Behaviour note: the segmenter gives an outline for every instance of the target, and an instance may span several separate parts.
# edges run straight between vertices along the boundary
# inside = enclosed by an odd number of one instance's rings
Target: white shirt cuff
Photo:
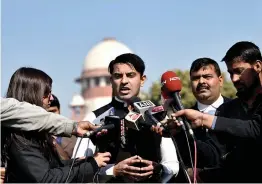
[[[115,164],[110,164],[106,165],[106,166],[101,168],[99,174],[104,175],[113,175],[113,171],[114,167]]]

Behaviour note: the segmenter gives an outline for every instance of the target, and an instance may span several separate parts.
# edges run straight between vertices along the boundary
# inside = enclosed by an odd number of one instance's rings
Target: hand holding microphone
[[[95,129],[91,130],[93,131],[88,131],[84,136],[84,137],[88,137],[88,138],[94,135],[99,136],[103,134],[106,134],[108,130],[116,128],[115,127],[115,125],[113,124],[108,124],[110,125],[95,126]]]
[[[172,71],[168,71],[164,73],[161,78],[161,90],[164,95],[172,99],[171,106],[172,106],[172,110],[175,112],[178,110],[183,110],[184,108],[179,94],[180,90],[181,92],[182,84],[179,77],[173,72]],[[187,120],[186,118],[181,116],[177,125],[181,125],[182,128],[190,134],[193,139],[195,139],[193,130],[192,130],[191,126]]]
[[[184,116],[191,121],[192,127],[195,128],[202,126],[206,126],[205,127],[210,129],[211,128],[214,117],[213,115],[206,114],[199,111],[198,111],[191,109],[185,109],[178,111],[174,113],[171,115],[173,119],[179,127],[179,124],[177,120],[177,117]]]
[[[96,126],[88,121],[81,121],[79,122],[75,122],[74,127],[72,133],[72,135],[77,135],[75,136],[82,137],[84,136],[90,131],[96,130],[95,129],[100,127],[101,126]]]
[[[103,126],[99,125],[95,125],[87,121],[81,121],[77,123],[76,122],[72,134],[77,136],[80,137],[89,137],[94,135],[99,136],[107,133],[108,130],[116,128],[114,124],[104,125]]]
[[[152,129],[151,130],[158,134],[159,134],[164,137],[170,137],[170,132],[173,135],[175,135],[182,130],[179,128],[181,127],[181,123],[179,123],[176,119],[176,121],[173,119],[167,119],[166,118],[164,126],[163,123],[161,126],[157,125],[158,126],[152,126]]]

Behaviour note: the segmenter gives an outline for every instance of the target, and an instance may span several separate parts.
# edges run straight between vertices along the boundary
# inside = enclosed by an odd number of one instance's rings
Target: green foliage
[[[230,79],[228,79],[225,72],[222,73],[222,74],[224,81],[223,88],[221,90],[222,95],[229,98],[235,98],[236,96],[236,90],[232,83]]]
[[[182,82],[182,89],[180,93],[182,101],[183,104],[185,108],[188,108],[194,105],[196,101],[191,89],[190,79],[189,70],[181,71],[183,70],[175,69],[174,71],[180,78]],[[153,83],[149,90],[149,93],[141,92],[140,96],[142,100],[147,99],[148,99],[152,101],[153,103],[157,105],[161,104],[161,90],[160,79],[157,81],[153,82]],[[222,72],[222,75],[224,79],[224,84],[222,89],[221,90],[222,95],[225,96],[229,98],[235,98],[236,91],[231,81],[227,79],[226,74]]]

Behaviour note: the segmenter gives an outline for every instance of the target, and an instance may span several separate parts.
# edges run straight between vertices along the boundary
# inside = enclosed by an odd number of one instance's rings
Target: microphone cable
[[[186,139],[187,145],[188,147],[190,160],[193,172],[194,184],[198,183],[197,182],[196,177],[196,172],[197,172],[196,168],[197,164],[197,149],[195,137],[193,137],[194,149],[194,161],[193,163],[193,158],[191,152],[191,148],[189,144],[189,139],[187,133],[184,131]]]
[[[73,157],[73,160],[69,171],[66,179],[65,183],[68,183],[68,180],[72,170],[74,163],[75,162],[77,153],[83,138],[84,137],[81,137],[79,143],[78,143],[76,151]]]
[[[181,166],[184,173],[187,178],[188,182],[191,184],[192,184],[191,180],[186,169],[186,167],[184,163],[178,147],[174,137],[170,131],[168,131],[169,134],[172,140],[177,152],[178,158],[180,161]]]
[[[88,137],[87,150],[88,151],[90,140]],[[81,183],[83,183],[84,177],[84,176],[83,174],[81,181]],[[88,157],[86,154],[85,159],[84,163],[85,162],[86,162]],[[75,157],[78,150],[79,146],[78,145],[75,155]],[[81,137],[81,141],[83,138],[84,137]],[[79,143],[79,145],[80,145],[80,144]]]
[[[187,130],[182,131],[185,133],[186,140],[189,153],[190,160],[192,168],[194,168],[192,155],[191,152],[191,148],[190,148],[188,135],[186,131]],[[173,105],[172,103],[171,105],[171,109],[172,107],[173,112],[177,112],[177,111]],[[178,123],[185,124],[183,123],[185,122],[181,121]]]
[[[197,157],[197,150],[195,137],[192,136],[192,137],[194,144],[194,164],[193,162],[193,158],[191,152],[191,148],[189,144],[189,140],[186,130],[182,131],[185,133],[186,140],[189,153],[190,160],[192,169],[193,171],[194,179],[194,183],[198,182],[196,180],[196,173]],[[171,109],[172,107],[173,112],[176,112],[177,111],[174,106],[175,105],[171,104]],[[182,125],[183,124],[185,123],[180,121]]]
[[[196,184],[197,180],[196,182],[196,173],[197,157],[197,151],[196,142],[197,141],[193,140],[194,144],[194,162],[193,164],[193,160],[191,152],[191,149],[189,144],[189,140],[186,131],[185,134],[186,138],[187,142],[186,140],[188,147],[189,151],[189,155],[191,164],[193,170],[194,180],[194,184]]]
[[[95,174],[93,178],[93,183],[99,183],[99,176],[98,175],[100,171],[100,167],[97,172]],[[82,183],[82,182],[81,181],[81,183]]]
[[[93,183],[99,183],[99,178],[98,173],[100,172],[101,168],[99,167],[97,172],[95,174],[93,178]],[[97,145],[96,148],[95,152],[97,152]],[[98,152],[99,152],[99,151],[98,150]],[[81,183],[82,183],[82,182],[81,181]]]
[[[76,156],[79,149],[81,143],[83,139],[83,135],[80,139],[79,143],[78,143],[76,151],[72,159],[73,159],[70,169],[68,173],[67,178],[65,182],[66,183],[68,183],[68,180],[72,171],[72,169],[74,165],[76,158],[77,160]],[[90,139],[88,140],[87,149],[89,147]],[[85,156],[85,161],[83,162],[86,162],[88,157],[89,156]],[[84,175],[83,176],[81,180],[81,183],[83,183]]]
[[[190,161],[192,168],[194,168],[193,159],[190,146],[189,143],[189,141],[187,133],[184,131],[186,139],[188,149],[189,153]],[[195,140],[194,139],[194,141],[195,141]]]
[[[186,139],[187,145],[189,151],[189,155],[192,169],[193,171],[194,180],[194,184],[196,184],[197,180],[196,182],[196,173],[197,157],[197,150],[196,141],[193,137],[194,149],[194,161],[193,163],[193,158],[191,152],[191,148],[189,144],[189,139],[187,133],[184,131]]]

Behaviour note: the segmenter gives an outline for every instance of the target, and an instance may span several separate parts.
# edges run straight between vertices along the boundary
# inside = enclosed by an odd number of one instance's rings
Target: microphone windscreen
[[[182,85],[180,79],[176,74],[176,73],[172,71],[168,71],[164,73],[161,78],[161,86],[162,84],[161,90],[165,92],[166,93],[170,93],[177,92],[181,91],[182,87]]]
[[[134,96],[130,98],[129,101],[130,104],[133,104],[137,102],[140,102],[141,100],[139,97],[135,96]]]

